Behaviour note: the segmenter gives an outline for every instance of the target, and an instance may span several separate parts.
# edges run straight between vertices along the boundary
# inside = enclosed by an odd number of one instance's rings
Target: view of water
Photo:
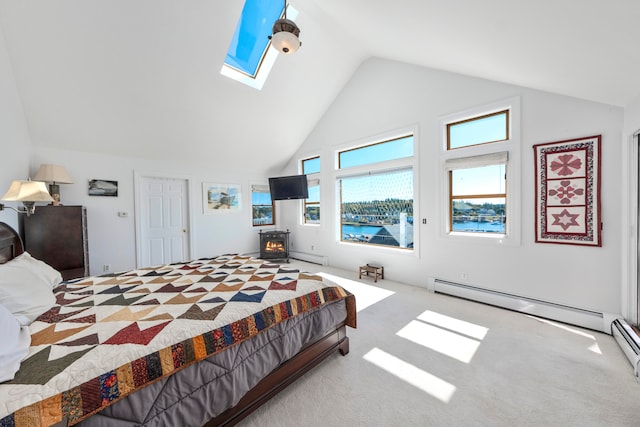
[[[481,232],[504,233],[505,229],[504,224],[500,223],[482,222],[476,222],[468,221],[466,222],[457,222],[453,224],[453,231],[457,231],[462,232],[466,231],[473,232]],[[342,231],[343,239],[350,235],[357,237],[364,236],[374,236],[382,226],[362,225],[363,226],[355,225],[342,225]]]
[[[363,236],[372,236],[376,234],[380,230],[381,226],[361,225],[362,226],[345,224],[342,227],[342,234],[344,239],[351,234],[356,237]]]
[[[466,231],[479,232],[484,232],[505,233],[505,227],[503,223],[479,222],[466,221],[464,222],[455,222],[453,225],[453,231],[457,231],[462,232]]]

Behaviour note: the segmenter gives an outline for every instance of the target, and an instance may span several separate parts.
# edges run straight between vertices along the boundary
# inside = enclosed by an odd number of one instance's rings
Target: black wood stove
[[[290,230],[283,231],[274,230],[270,231],[259,231],[260,241],[260,259],[285,259],[288,264],[289,260],[289,238]]]

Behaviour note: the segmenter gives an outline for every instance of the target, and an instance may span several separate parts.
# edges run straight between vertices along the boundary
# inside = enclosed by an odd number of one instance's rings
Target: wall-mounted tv
[[[308,198],[308,188],[306,175],[292,175],[294,176],[271,177],[269,180],[270,192],[272,200],[304,199]]]

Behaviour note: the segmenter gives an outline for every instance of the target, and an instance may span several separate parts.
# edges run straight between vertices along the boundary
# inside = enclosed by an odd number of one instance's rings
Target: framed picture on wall
[[[88,192],[89,196],[105,196],[118,197],[118,181],[110,180],[93,179],[89,180],[88,187]]]
[[[203,187],[202,191],[203,195],[203,213],[208,214],[213,213],[236,212],[241,210],[241,184],[224,184],[207,182],[203,182]]]
[[[601,135],[589,137],[534,145],[536,206],[535,210],[536,242],[594,246],[602,246],[601,232],[600,175],[600,155]]]

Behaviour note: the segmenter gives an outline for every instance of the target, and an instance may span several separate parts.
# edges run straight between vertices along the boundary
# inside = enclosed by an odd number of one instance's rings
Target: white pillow
[[[62,280],[61,273],[42,261],[32,257],[29,253],[25,251],[20,255],[12,260],[14,262],[22,263],[44,280],[51,283],[52,288],[58,285]]]
[[[22,325],[28,325],[39,316],[51,308],[56,302],[52,289],[56,285],[62,280],[59,273],[43,262],[32,258],[26,251],[23,254],[4,264],[0,265],[0,304],[5,306],[16,318]]]
[[[0,345],[0,383],[13,379],[20,366],[20,362],[26,357],[29,351],[30,341],[29,330],[27,326],[22,326],[8,309],[0,304],[0,341],[3,345]]]

